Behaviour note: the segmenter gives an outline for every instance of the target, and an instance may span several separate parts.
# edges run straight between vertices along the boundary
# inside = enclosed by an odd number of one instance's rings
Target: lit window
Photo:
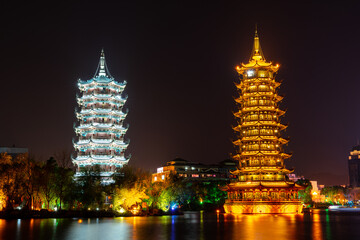
[[[157,181],[157,177],[155,175],[154,180],[155,181]]]
[[[259,71],[259,77],[266,77],[267,73],[266,75],[266,71]]]
[[[162,175],[161,178],[163,181],[165,179],[165,175]]]
[[[247,73],[248,78],[249,77],[253,77],[254,75],[254,71],[252,70],[248,70]]]

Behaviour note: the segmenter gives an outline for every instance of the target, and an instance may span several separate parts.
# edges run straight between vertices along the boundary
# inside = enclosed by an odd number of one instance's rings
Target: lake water
[[[228,239],[269,239],[273,240],[290,239],[360,239],[360,215],[335,215],[327,213],[323,214],[318,213],[291,215],[246,215],[212,214],[195,212],[177,216],[143,217],[128,217],[93,219],[40,219],[18,220],[0,220],[0,239],[20,239],[67,239],[86,240],[99,239],[103,240],[114,239],[169,239],[173,240],[178,239]]]

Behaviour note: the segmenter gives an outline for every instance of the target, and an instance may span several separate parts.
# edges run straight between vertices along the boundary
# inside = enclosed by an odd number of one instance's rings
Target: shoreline
[[[123,214],[112,211],[100,210],[93,211],[85,210],[77,210],[73,211],[63,210],[59,211],[35,210],[11,210],[9,211],[0,211],[0,219],[10,220],[11,219],[36,219],[59,218],[105,218],[126,217],[130,217],[137,216],[141,217],[156,216],[178,215],[182,215],[183,213],[179,211],[174,211],[170,213],[155,213],[157,214],[144,213],[135,215],[130,213],[123,213]]]
[[[163,216],[182,215],[185,213],[181,211],[175,211],[168,213],[161,212],[157,213],[144,213],[135,215],[130,213],[120,213],[112,211],[100,210],[96,210],[91,211],[87,210],[78,210],[72,211],[64,210],[60,211],[34,210],[13,210],[9,211],[0,211],[0,219],[8,220],[21,219],[32,219],[67,218],[105,218],[128,217],[133,217],[135,216],[140,217]],[[326,214],[335,215],[360,215],[360,211],[354,212],[330,211],[327,209],[313,209],[305,208],[301,214],[307,215],[310,214],[318,214],[322,215]],[[190,211],[193,212],[202,212],[200,211]],[[220,214],[224,214],[223,212]]]

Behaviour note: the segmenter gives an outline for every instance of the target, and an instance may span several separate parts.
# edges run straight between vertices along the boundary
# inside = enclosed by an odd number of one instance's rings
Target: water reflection
[[[280,240],[285,239],[360,239],[360,235],[358,231],[358,227],[360,223],[360,216],[345,216],[333,215],[327,212],[315,212],[310,214],[300,215],[252,215],[212,214],[201,212],[191,212],[181,216],[141,217],[86,219],[41,219],[19,220],[0,220],[0,239],[84,239],[88,240],[95,239],[154,239],[158,240],[165,239],[274,239]]]

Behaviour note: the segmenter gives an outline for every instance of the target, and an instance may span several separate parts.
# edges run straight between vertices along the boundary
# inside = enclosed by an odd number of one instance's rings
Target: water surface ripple
[[[214,239],[267,239],[271,240],[294,239],[360,239],[360,215],[335,215],[327,213],[323,214],[318,213],[291,215],[245,215],[213,214],[197,212],[190,212],[180,216],[140,217],[130,217],[91,219],[38,219],[16,220],[0,220],[0,240],[14,239],[19,240],[27,239],[31,240],[46,239],[67,239],[86,240],[99,239],[103,240],[120,239],[154,239],[158,240],[165,239],[199,239],[203,240]]]

